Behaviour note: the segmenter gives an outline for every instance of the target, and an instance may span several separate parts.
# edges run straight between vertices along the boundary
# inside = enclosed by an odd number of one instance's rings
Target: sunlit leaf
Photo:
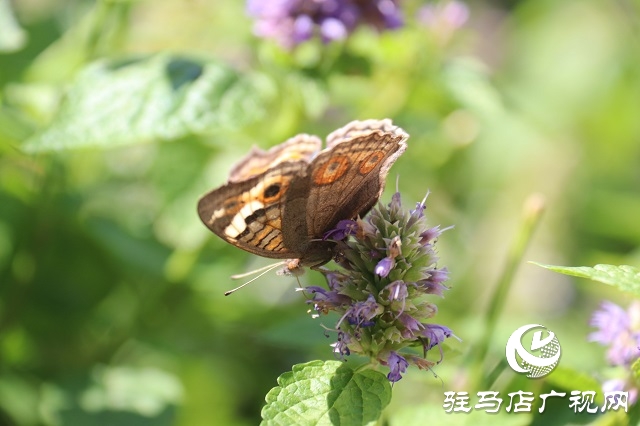
[[[82,70],[62,101],[59,112],[50,124],[25,142],[23,148],[30,152],[96,146],[109,147],[126,144],[175,139],[192,134],[199,134],[228,129],[253,120],[263,112],[263,96],[267,91],[264,79],[253,76],[242,76],[223,64],[213,61],[204,61],[166,55],[119,62],[99,61]]]
[[[179,381],[173,376],[160,370],[149,368],[115,367],[97,369],[95,385],[86,390],[80,400],[81,406],[86,410],[92,412],[107,410],[120,411],[128,411],[151,417],[160,414],[166,406],[178,403],[182,397],[182,387]]]
[[[267,405],[262,409],[263,425],[286,425],[290,424],[305,425],[360,425],[375,424],[385,406],[389,403],[391,395],[391,387],[386,377],[381,373],[372,370],[354,371],[344,363],[336,361],[313,361],[305,364],[295,365],[292,371],[281,375],[278,379],[279,386],[271,390],[266,397]]]
[[[565,390],[596,391],[596,399],[599,404],[603,402],[600,382],[588,374],[568,367],[559,366],[545,379],[546,383],[557,389],[560,388]]]
[[[640,296],[640,270],[634,267],[626,265],[617,266],[600,264],[593,267],[569,267],[539,264],[535,262],[530,262],[550,270],[567,275],[591,279],[606,284],[614,286],[622,290],[630,292]]]

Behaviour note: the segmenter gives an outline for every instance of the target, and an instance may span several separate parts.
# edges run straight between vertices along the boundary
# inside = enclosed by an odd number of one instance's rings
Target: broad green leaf
[[[626,265],[617,266],[600,264],[593,267],[569,267],[539,264],[541,263],[530,262],[542,267],[562,274],[591,279],[599,282],[617,287],[621,290],[630,292],[640,296],[640,270],[634,267]]]
[[[58,113],[50,124],[25,142],[23,148],[30,152],[95,146],[110,147],[119,145],[180,138],[190,134],[214,133],[252,121],[264,111],[264,94],[270,91],[266,80],[253,76],[241,76],[223,64],[213,61],[203,61],[167,55],[159,55],[151,57],[123,62],[98,61],[83,69],[66,94]]]
[[[558,388],[570,391],[574,390],[587,391],[596,391],[596,399],[599,404],[603,402],[600,382],[586,373],[575,370],[569,367],[558,366],[545,379],[546,384],[559,391]]]
[[[391,387],[387,379],[382,373],[371,370],[355,371],[341,361],[313,361],[308,363],[293,366],[292,371],[285,373],[278,378],[278,387],[272,389],[266,396],[266,404],[262,411],[263,425],[362,425],[375,424],[391,397]]]

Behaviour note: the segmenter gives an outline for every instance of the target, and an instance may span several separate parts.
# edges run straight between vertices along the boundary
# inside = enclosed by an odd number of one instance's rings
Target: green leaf
[[[617,287],[621,290],[630,292],[640,296],[640,270],[634,267],[626,265],[617,266],[600,264],[593,267],[569,267],[539,264],[541,263],[530,262],[542,267],[562,274],[591,279],[599,282]]]
[[[565,390],[596,391],[596,400],[600,403],[604,402],[601,390],[601,383],[593,377],[583,372],[568,367],[558,366],[545,378],[545,382],[554,389],[561,388]]]
[[[99,61],[90,65],[80,72],[76,80],[67,92],[58,112],[50,124],[25,142],[23,148],[29,152],[96,146],[108,147],[159,140],[177,139],[192,134],[211,133],[233,128],[253,120],[264,112],[264,95],[270,92],[267,80],[254,76],[241,76],[223,64],[213,61],[202,61],[167,55],[160,55],[126,62]]]
[[[313,361],[308,363],[293,366],[292,371],[285,373],[278,378],[278,387],[272,389],[266,396],[266,404],[262,411],[263,425],[287,425],[291,424],[304,425],[361,425],[374,424],[380,416],[383,409],[391,400],[391,385],[382,373],[371,370],[355,371],[341,361]]]

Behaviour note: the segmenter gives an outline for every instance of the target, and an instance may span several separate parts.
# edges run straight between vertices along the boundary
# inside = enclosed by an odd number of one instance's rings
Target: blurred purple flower
[[[628,391],[628,400],[629,404],[633,405],[637,401],[638,395],[638,390],[635,386],[635,381],[631,378],[627,380],[619,379],[611,379],[606,381],[602,383],[602,390],[604,393],[622,391]]]
[[[283,47],[291,48],[311,38],[318,34],[325,43],[346,38],[359,25],[368,24],[380,31],[387,29],[394,29],[403,25],[402,14],[398,5],[398,0],[247,0],[247,14],[255,19],[254,32],[259,37],[276,39]]]
[[[598,329],[588,336],[589,341],[597,342],[608,347],[607,354],[607,361],[615,367],[625,367],[623,377],[618,377],[605,381],[602,385],[603,392],[616,391],[627,391],[630,404],[634,404],[638,397],[638,388],[630,367],[640,356],[640,301],[634,301],[626,310],[614,303],[607,301],[603,301],[599,309],[594,312],[591,318],[590,325]]]
[[[606,346],[608,345],[607,358],[612,365],[623,366],[630,366],[634,361],[640,357],[640,302],[635,302],[630,305],[627,311],[612,302],[604,301],[601,305],[601,309],[595,311],[590,321],[590,325],[599,329],[589,335],[588,339]]]
[[[454,30],[463,26],[467,21],[469,17],[469,9],[465,3],[457,0],[447,0],[423,6],[418,13],[418,20],[428,27],[438,30],[445,28],[449,30]]]

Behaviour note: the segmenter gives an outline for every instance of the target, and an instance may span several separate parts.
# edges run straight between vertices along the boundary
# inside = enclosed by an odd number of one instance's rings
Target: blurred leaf
[[[79,75],[67,93],[53,122],[25,142],[23,148],[27,151],[33,152],[95,146],[111,147],[119,145],[180,138],[192,134],[199,134],[231,128],[253,120],[263,112],[265,94],[269,91],[264,79],[254,76],[241,76],[220,62],[212,61],[202,61],[167,55],[159,55],[147,58],[115,62],[100,61],[87,66]]]
[[[84,392],[81,398],[81,404],[85,410],[93,412],[106,410],[121,411],[128,411],[149,417],[157,416],[164,411],[167,405],[177,404],[182,399],[182,387],[180,383],[174,376],[160,370],[148,368],[141,369],[129,367],[106,367],[98,369],[95,385]]]
[[[10,143],[15,143],[28,137],[32,132],[32,125],[22,116],[15,110],[5,107],[0,107],[0,152],[1,152],[8,148]]]
[[[11,7],[9,0],[0,0],[0,28],[2,29],[0,32],[0,52],[11,52],[19,50],[26,44],[27,38],[27,34],[20,26],[16,20]]]
[[[599,404],[603,402],[603,396],[601,390],[601,384],[594,378],[586,373],[582,372],[566,367],[558,366],[545,380],[546,384],[555,389],[560,388],[570,391],[574,390],[587,391],[596,390],[596,400]]]
[[[485,412],[484,410],[475,410],[470,403],[471,411],[468,413],[447,413],[442,405],[430,404],[424,404],[416,407],[411,407],[400,411],[391,416],[389,424],[392,426],[412,426],[435,425],[467,425],[480,426],[484,425],[491,426],[521,426],[528,425],[531,420],[531,415],[526,413],[508,413],[504,411],[504,404],[500,411],[494,414]]]
[[[39,419],[37,408],[38,402],[38,391],[36,385],[19,376],[15,376],[11,374],[3,373],[0,383],[0,418],[0,422],[3,420],[2,415],[2,411],[7,413],[20,424],[28,425],[37,423]]]
[[[634,267],[626,265],[617,266],[613,265],[595,265],[593,268],[589,267],[569,267],[546,265],[534,262],[530,262],[542,267],[562,274],[584,278],[588,278],[599,282],[617,287],[621,290],[630,292],[640,296],[640,270]]]
[[[391,396],[391,387],[384,374],[371,370],[355,371],[340,361],[313,361],[308,363],[293,366],[293,371],[285,373],[278,378],[279,387],[273,388],[266,396],[267,405],[263,408],[262,415],[264,425],[291,424],[310,425],[339,424],[356,425],[375,424],[383,409],[389,403]]]
[[[478,61],[466,58],[450,62],[444,69],[442,76],[444,83],[453,95],[460,103],[470,110],[485,117],[489,117],[500,116],[504,111],[502,100],[498,91],[490,81],[487,68]]]
[[[61,412],[66,409],[71,405],[70,398],[66,391],[53,383],[42,383],[40,390],[41,398],[39,402],[38,410],[43,420],[44,424],[49,425],[59,425],[63,424],[61,417]]]

